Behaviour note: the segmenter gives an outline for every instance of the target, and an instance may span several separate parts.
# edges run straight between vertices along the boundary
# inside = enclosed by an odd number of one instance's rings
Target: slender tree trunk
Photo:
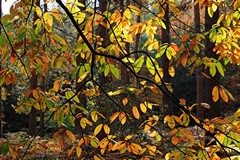
[[[36,120],[37,115],[37,111],[35,107],[33,105],[29,114],[29,125],[28,134],[32,136],[35,136],[37,132],[37,118]],[[31,72],[31,80],[30,84],[31,82],[30,87],[32,89],[36,89],[37,85],[37,77],[35,69],[34,68]]]
[[[165,6],[165,9],[164,22],[166,26],[166,29],[162,28],[162,43],[170,43],[170,30],[169,13],[169,7],[167,3]],[[164,83],[169,84],[171,83],[171,78],[168,70],[169,66],[169,62],[170,62],[165,53],[162,57],[162,66],[164,74],[163,79]],[[165,95],[163,95],[163,104],[165,112],[164,115],[169,115],[173,114],[173,108],[171,99],[170,99]]]
[[[44,116],[45,118],[44,113],[41,109],[40,114],[40,130],[41,128],[40,132],[40,136],[43,137],[45,132],[44,123]],[[42,77],[42,82],[41,89],[44,93],[46,89],[46,78],[44,74]],[[47,3],[44,3],[44,13],[48,12],[47,11]],[[43,51],[45,51],[45,45],[43,45]],[[44,28],[43,32],[45,33],[46,31]]]
[[[103,39],[102,43],[102,47],[105,48],[107,45],[107,30],[104,26],[100,25],[98,27],[98,32],[99,36]],[[109,1],[105,0],[99,0],[99,10],[102,14],[103,13],[107,10],[107,5],[108,3],[107,2]],[[103,73],[99,73],[99,82],[103,87],[106,86],[107,82],[108,82],[106,77],[105,77]]]
[[[33,105],[29,114],[29,125],[28,134],[32,136],[35,136],[37,132],[37,111],[35,107]],[[36,89],[37,85],[37,76],[36,71],[33,67],[31,71],[30,87],[32,89]],[[35,22],[38,17],[37,16],[35,12],[34,14],[33,21]],[[36,1],[36,5],[38,6],[40,5],[40,1],[38,1],[40,0]]]
[[[123,65],[121,65],[121,80],[123,85],[131,83],[130,82],[130,75],[128,71],[127,72],[127,68]],[[126,47],[125,45],[126,50],[126,54],[129,54],[130,52],[130,43],[127,42],[125,43]],[[124,1],[121,1],[121,6],[122,12],[122,14],[125,8],[124,5]],[[130,5],[130,0],[126,0],[126,6]]]
[[[208,111],[207,109],[206,118],[210,119],[215,117],[220,116],[219,101],[215,102],[213,101],[212,96],[212,90],[214,86],[218,86],[219,84],[220,75],[217,71],[217,74],[213,77],[211,79],[207,79],[205,84],[206,86],[206,94],[205,92],[206,97],[206,101],[211,107]],[[219,10],[217,10],[214,14],[212,18],[208,15],[208,12],[206,7],[205,12],[205,30],[206,32],[210,30],[212,27],[212,25],[216,23],[219,17]],[[214,51],[213,53],[214,43],[210,42],[210,40],[208,37],[206,40],[206,46],[205,55],[210,58],[210,57],[213,58],[217,59],[218,57],[218,56]],[[209,71],[206,72],[209,74]]]
[[[203,81],[203,77],[201,71],[202,73],[203,69],[202,66],[198,66],[200,67],[197,67],[196,72],[197,89],[197,102],[198,104],[203,103],[203,87],[204,89]],[[200,27],[200,10],[199,3],[197,3],[194,7],[194,22],[196,33],[200,33],[201,32]],[[201,119],[204,119],[204,107],[202,105],[198,105],[197,110],[197,117]],[[200,50],[200,57],[202,57],[201,52]]]

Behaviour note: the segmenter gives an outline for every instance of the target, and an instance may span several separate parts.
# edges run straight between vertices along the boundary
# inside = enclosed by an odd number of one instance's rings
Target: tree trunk
[[[127,70],[127,68],[123,65],[121,65],[121,81],[123,85],[125,85],[130,83],[130,74]],[[130,43],[126,42],[125,45],[126,50],[126,54],[129,54],[130,52]],[[122,12],[122,14],[125,8],[124,5],[124,1],[121,1],[121,6]],[[130,5],[130,0],[126,0],[126,6]]]
[[[162,28],[162,43],[170,43],[170,26],[169,17],[169,7],[167,3],[165,6],[166,7],[165,9],[164,22],[166,26],[166,29]],[[170,62],[166,55],[167,54],[163,54],[162,59],[162,65],[164,76],[163,75],[163,80],[165,84],[170,84],[171,82],[171,78],[168,70],[169,66],[169,62]],[[163,101],[164,113],[165,111],[164,116],[173,114],[173,107],[171,99],[166,95],[164,93],[163,97]]]
[[[35,107],[33,105],[29,114],[29,125],[28,134],[32,136],[35,136],[37,132],[37,121],[36,119],[37,115],[37,111]],[[31,80],[30,84],[31,82],[30,87],[32,89],[36,89],[37,85],[37,78],[36,71],[33,69],[31,72]]]
[[[220,116],[219,101],[215,102],[213,101],[212,96],[212,90],[214,86],[218,86],[219,84],[220,74],[217,72],[215,76],[210,79],[207,79],[205,84],[206,86],[206,94],[205,92],[206,97],[206,101],[211,107],[210,109],[206,111],[206,118],[210,118],[209,119],[219,116]],[[214,14],[212,18],[208,15],[207,7],[206,6],[205,13],[205,30],[206,32],[210,30],[212,27],[212,25],[216,23],[219,17],[219,10],[217,10]],[[206,38],[206,45],[205,55],[210,58],[214,58],[217,59],[218,57],[214,51],[213,53],[214,43],[210,42],[210,38]],[[209,71],[206,72],[209,74]]]
[[[204,107],[201,105],[200,104],[203,103],[203,91],[204,87],[203,82],[203,77],[201,72],[203,71],[203,67],[202,66],[198,66],[196,70],[196,74],[197,88],[197,102],[199,105],[198,104],[197,111],[197,117],[201,119],[204,119]],[[200,10],[199,3],[197,3],[194,7],[194,19],[195,31],[196,33],[200,33],[201,32],[200,27]],[[201,52],[199,53],[200,57],[202,57]]]
[[[29,123],[28,134],[32,136],[35,136],[37,132],[37,111],[35,107],[33,105],[29,114]],[[31,71],[30,88],[32,89],[36,89],[37,85],[37,76],[36,71],[33,67]],[[34,14],[33,20],[34,22],[36,21],[38,17],[35,11]],[[40,5],[40,1],[38,1],[40,0],[36,1],[36,5],[38,6]]]
[[[103,39],[102,43],[102,47],[105,48],[107,45],[107,30],[104,26],[100,25],[98,27],[98,32],[99,36]],[[109,1],[105,0],[99,0],[99,10],[102,14],[103,13],[107,10],[107,2]],[[105,85],[106,87],[107,82],[108,82],[106,77],[105,77],[103,73],[99,73],[99,81],[100,85],[104,87]]]

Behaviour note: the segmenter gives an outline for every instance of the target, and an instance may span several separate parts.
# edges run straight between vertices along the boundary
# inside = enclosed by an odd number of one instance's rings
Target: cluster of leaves
[[[210,75],[204,76],[213,78],[218,71],[224,77],[224,64],[239,64],[239,8],[239,1],[233,1],[231,5],[233,9],[222,14],[217,23],[209,32],[193,34],[185,33],[175,39],[178,43],[166,43],[160,44],[158,38],[158,28],[167,29],[164,19],[166,3],[168,3],[171,15],[175,17],[181,12],[174,1],[144,1],[142,5],[134,1],[120,10],[113,7],[119,6],[118,2],[114,2],[109,5],[109,10],[102,13],[96,9],[97,3],[86,5],[77,1],[68,0],[64,5],[61,0],[56,0],[59,8],[51,7],[51,11],[45,11],[34,1],[20,1],[10,8],[10,13],[1,18],[1,24],[2,31],[0,35],[1,57],[0,85],[25,85],[23,94],[15,108],[18,113],[28,113],[34,108],[40,111],[52,114],[46,123],[52,118],[60,129],[52,136],[59,140],[62,148],[67,141],[72,141],[66,156],[74,155],[78,157],[85,158],[103,159],[106,154],[117,152],[121,154],[128,153],[144,159],[150,159],[150,157],[164,155],[167,160],[173,157],[177,159],[218,159],[217,151],[221,151],[229,155],[225,148],[229,148],[239,153],[240,144],[239,119],[239,109],[231,118],[216,118],[212,120],[198,118],[191,111],[200,104],[187,105],[186,100],[175,98],[170,85],[163,82],[164,73],[160,61],[164,54],[170,62],[167,73],[174,78],[176,66],[190,67],[193,72],[196,67],[202,65],[209,70]],[[101,83],[101,78],[106,79],[111,78],[114,83],[121,79],[122,66],[126,69],[130,76],[137,80],[131,80],[131,85],[109,91]],[[180,114],[162,116],[162,101],[153,101],[148,95],[161,98],[163,94],[167,95],[179,109]],[[189,125],[191,121],[209,135],[217,143],[208,149],[204,145],[205,138],[191,133]],[[49,75],[51,70],[57,70],[61,76],[54,79],[52,84],[43,90],[39,81],[35,88],[29,86],[33,81]],[[198,56],[204,47],[203,40],[207,38],[215,44],[214,51],[220,55],[218,59]],[[234,98],[223,86],[215,86],[212,91],[212,95],[215,102],[219,100],[219,96],[226,102]],[[148,37],[141,47],[140,51],[127,51],[127,44],[134,45],[137,35]],[[210,17],[218,8],[225,7],[225,3],[216,2],[215,3],[195,1],[207,7]],[[104,114],[97,106],[104,103],[98,101],[104,96],[110,101],[104,104],[105,112],[110,110],[111,115]],[[92,99],[95,104],[90,107],[82,102],[82,96],[90,100]],[[25,153],[32,153],[36,147],[31,140]],[[136,23],[137,16],[143,16],[147,11],[149,19]],[[10,146],[4,143],[0,149],[3,154],[8,154]],[[74,127],[81,127],[81,132],[76,135],[70,130]],[[99,31],[102,27],[108,31],[106,37],[102,37]],[[171,145],[171,151],[162,149],[166,142]],[[169,132],[164,134],[160,129],[168,126]],[[17,152],[9,152],[13,158],[19,158]],[[45,5],[53,4],[54,0],[44,1]],[[71,27],[72,33],[65,31],[64,27]],[[132,92],[131,97],[127,97],[126,90]],[[150,139],[144,144],[143,135]],[[144,7],[144,3],[151,5],[150,9]],[[209,104],[201,103],[205,108],[209,108]],[[92,84],[91,88],[86,88],[88,83]],[[78,84],[82,84],[77,88],[73,87]],[[69,73],[68,77],[62,74]],[[115,131],[114,126],[118,127]],[[145,70],[144,74],[140,74]]]

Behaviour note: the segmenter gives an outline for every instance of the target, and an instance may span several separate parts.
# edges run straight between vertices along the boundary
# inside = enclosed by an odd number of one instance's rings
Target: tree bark
[[[102,43],[102,47],[105,48],[107,45],[107,30],[104,26],[100,25],[98,27],[98,32],[99,36],[103,39]],[[107,10],[107,6],[108,2],[107,0],[99,0],[99,10],[102,14],[103,13]],[[106,87],[107,82],[108,82],[106,77],[105,77],[103,73],[99,73],[99,81],[100,85],[104,87],[105,85]]]
[[[125,85],[130,83],[130,74],[127,70],[127,68],[123,65],[121,65],[121,81],[123,85]],[[125,45],[126,50],[126,54],[129,54],[130,52],[130,43],[126,42]],[[122,12],[122,14],[125,8],[124,5],[124,1],[121,1],[121,6]],[[130,5],[130,0],[126,0],[126,6]]]
[[[206,118],[210,118],[209,119],[219,116],[220,116],[219,101],[215,102],[213,101],[212,96],[212,90],[214,86],[218,86],[219,84],[220,74],[217,72],[215,76],[210,79],[207,79],[205,84],[206,86],[206,101],[211,107],[210,109],[206,111]],[[211,29],[213,24],[217,23],[217,21],[219,17],[219,10],[217,10],[214,14],[212,18],[208,15],[207,7],[206,6],[205,13],[205,30],[206,32],[210,30]],[[214,45],[215,44],[211,42],[209,38],[206,38],[206,45],[205,55],[210,58],[214,58],[217,59],[218,57],[218,55],[213,51]],[[209,71],[206,72],[209,74]]]
[[[32,136],[35,136],[37,132],[37,121],[36,119],[37,115],[37,111],[35,107],[33,105],[29,114],[29,123],[28,134]],[[32,89],[36,89],[37,85],[37,77],[35,69],[34,68],[31,72],[31,80],[30,84],[31,82],[30,87]]]
[[[37,111],[35,107],[33,105],[29,114],[29,123],[28,134],[32,136],[35,136],[37,132]],[[31,70],[30,88],[31,89],[36,89],[37,85],[37,76],[36,71],[33,67]],[[33,20],[34,22],[36,21],[38,17],[35,11],[34,14]],[[38,6],[40,5],[40,1],[38,0],[36,2],[37,7]]]
[[[165,6],[166,7],[165,9],[164,22],[166,26],[166,29],[162,28],[162,43],[170,43],[170,32],[169,11],[169,7],[167,3]],[[171,77],[168,70],[169,66],[169,62],[170,62],[166,55],[167,54],[163,54],[162,59],[162,65],[164,76],[163,75],[163,80],[165,84],[170,84],[171,82]],[[164,113],[165,111],[164,116],[173,114],[173,108],[171,99],[167,96],[168,95],[163,94],[163,101]]]
[[[204,119],[204,107],[201,105],[200,104],[203,103],[204,98],[203,95],[203,91],[204,87],[203,82],[203,77],[201,72],[203,71],[203,67],[202,66],[198,66],[196,70],[196,74],[197,90],[197,102],[199,105],[198,104],[197,111],[197,117],[201,119]],[[200,27],[200,10],[199,3],[197,3],[194,7],[194,19],[195,31],[196,33],[200,33],[201,32]],[[200,54],[199,52],[200,57],[202,57],[201,52],[200,50]]]

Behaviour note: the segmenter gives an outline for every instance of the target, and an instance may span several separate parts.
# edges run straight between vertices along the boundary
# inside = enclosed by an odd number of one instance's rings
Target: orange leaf
[[[128,103],[128,99],[126,98],[125,97],[122,101],[122,102],[124,106]]]
[[[104,128],[104,132],[107,134],[110,134],[110,130],[109,126],[105,124],[103,128]]]
[[[218,101],[219,97],[219,91],[217,86],[214,86],[213,90],[212,91],[212,98],[214,102]]]
[[[76,139],[74,135],[71,131],[67,130],[65,131],[67,135],[72,142],[74,142]]]
[[[72,146],[72,147],[68,152],[67,156],[69,157],[72,153],[76,147],[77,146]]]
[[[111,123],[119,116],[120,112],[117,112],[113,114],[110,118],[110,123]]]
[[[219,88],[219,92],[221,97],[223,100],[224,101],[227,103],[228,103],[228,99],[229,101],[228,96],[226,93],[223,88]]]
[[[132,109],[133,114],[136,119],[139,119],[140,117],[139,111],[138,110],[136,106],[133,106]]]
[[[56,80],[54,83],[54,84],[53,88],[55,92],[59,92],[58,91],[60,87],[59,82],[59,80]]]
[[[181,40],[182,43],[186,43],[190,37],[189,34],[185,33],[187,34],[184,34]]]
[[[172,137],[171,143],[174,143],[172,144],[177,145],[179,141],[179,139],[178,138],[174,136],[175,137]]]

